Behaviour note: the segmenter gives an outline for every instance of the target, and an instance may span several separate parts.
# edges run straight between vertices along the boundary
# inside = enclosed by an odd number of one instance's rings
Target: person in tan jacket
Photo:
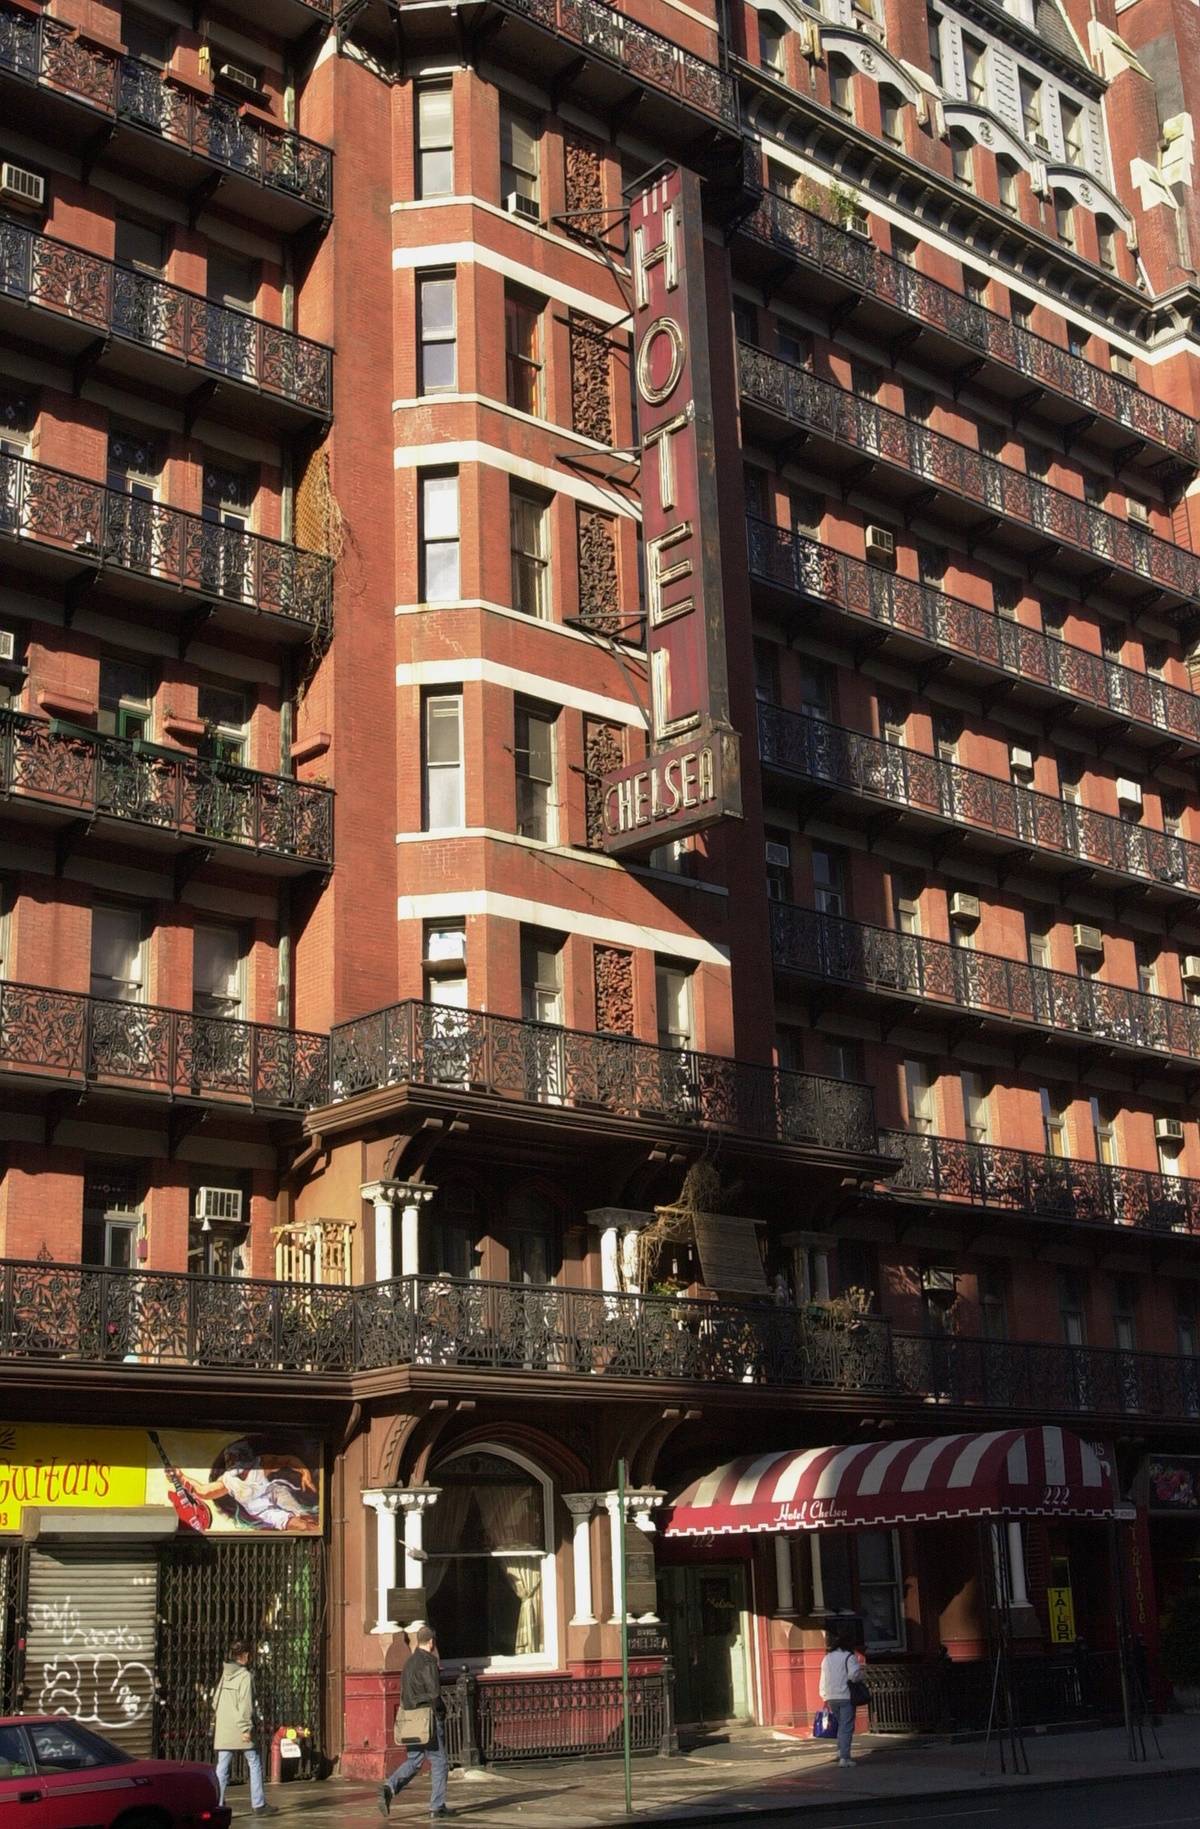
[[[236,1641],[230,1648],[214,1698],[214,1722],[213,1737],[220,1802],[223,1806],[234,1754],[240,1752],[244,1755],[249,1772],[252,1810],[255,1815],[274,1816],[278,1810],[266,1802],[261,1755],[254,1743],[255,1718],[253,1679],[249,1668],[250,1646]]]

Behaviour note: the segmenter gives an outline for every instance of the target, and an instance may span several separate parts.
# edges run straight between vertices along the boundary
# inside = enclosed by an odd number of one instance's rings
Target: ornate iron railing
[[[1008,1700],[994,1695],[995,1669],[990,1661],[952,1661],[945,1655],[937,1658],[902,1660],[870,1658],[869,1728],[876,1733],[979,1732],[994,1724],[993,1707],[997,1700],[1004,1711]],[[1117,1652],[1092,1653],[1083,1644],[1051,1656],[1014,1657],[1010,1669],[1016,1719],[1027,1726],[1046,1726],[1119,1714],[1121,1707],[1119,1659]]]
[[[1117,663],[1105,657],[845,554],[773,523],[748,516],[747,531],[751,574],[790,591],[837,604],[840,608],[1013,676],[1064,694],[1129,720],[1200,744],[1200,696]]]
[[[760,756],[766,765],[924,812],[1013,841],[1015,845],[1071,856],[1098,868],[1137,877],[1193,894],[1200,894],[1200,845],[927,755],[770,705],[761,703],[758,715]]]
[[[770,912],[773,953],[776,966],[827,982],[862,986],[944,1006],[988,1013],[998,1020],[1030,1025],[1122,1047],[1190,1059],[1200,1054],[1200,1007],[992,954],[832,916],[786,903],[772,902]]]
[[[246,118],[235,103],[188,89],[155,66],[121,54],[78,34],[70,23],[45,15],[37,16],[5,6],[0,9],[0,68],[27,80],[60,91],[112,117],[161,134],[164,139],[268,189],[295,196],[321,214],[329,214],[332,202],[332,151],[296,133]],[[318,0],[318,10],[330,13],[330,0]]]
[[[746,343],[739,343],[739,381],[743,400],[752,400],[838,444],[986,509],[988,514],[1038,531],[1095,559],[1102,570],[1116,569],[1190,599],[1200,598],[1200,556],[941,433]]]
[[[276,395],[327,417],[331,407],[332,350],[286,329],[33,231],[14,221],[0,221],[0,293],[137,343],[143,347],[269,395]]]
[[[240,847],[329,867],[333,858],[333,794],[329,788],[160,747],[57,726],[35,716],[0,708],[0,796],[11,796]]]
[[[620,1676],[475,1677],[465,1671],[453,1683],[442,1686],[446,1708],[446,1747],[452,1766],[499,1765],[518,1759],[561,1759],[567,1752],[578,1758],[610,1758],[621,1752],[624,1711]],[[662,1671],[633,1671],[629,1686],[629,1735],[631,1752],[669,1754],[675,1750],[674,1674],[668,1661]]]
[[[1135,1415],[1149,1419],[1200,1418],[1200,1362],[1195,1357],[947,1335],[925,1336],[894,1334],[891,1341],[897,1392],[927,1402],[931,1397],[954,1406],[1000,1410],[1021,1415]]]
[[[887,1182],[889,1193],[1021,1213],[1037,1219],[1084,1226],[1122,1226],[1157,1234],[1200,1234],[1200,1181],[1079,1159],[1062,1158],[985,1143],[885,1129],[880,1134],[880,1149],[898,1160],[896,1171]]]
[[[821,271],[833,274],[868,298],[884,302],[948,336],[976,354],[984,354],[1034,382],[1070,398],[1088,410],[1194,462],[1198,445],[1196,420],[1116,374],[1023,327],[880,250],[873,242],[819,217],[778,194],[767,192],[740,226],[743,232]]]
[[[737,131],[739,118],[736,88],[732,78],[715,65],[680,46],[602,0],[500,0],[505,10],[530,20],[620,69],[630,76]]]
[[[247,1101],[256,1107],[298,1111],[324,1102],[327,1096],[328,1041],[326,1035],[139,1003],[115,1001],[39,986],[4,981],[0,986],[0,1072],[78,1084],[96,1080],[155,1094]]]
[[[468,1010],[454,1010],[413,1000],[334,1027],[331,1033],[331,1097],[337,1101],[367,1090],[406,1083],[477,1091],[546,1105],[570,1106],[617,1116],[732,1129],[753,1136],[855,1153],[874,1151],[873,1093],[864,1085],[781,1070],[688,1050],[665,1049],[622,1036],[597,1034]]]
[[[265,536],[247,532],[16,456],[0,454],[0,539],[36,541],[103,570],[116,569],[206,598],[233,602],[321,629],[329,627],[332,614],[332,567],[329,558]]]

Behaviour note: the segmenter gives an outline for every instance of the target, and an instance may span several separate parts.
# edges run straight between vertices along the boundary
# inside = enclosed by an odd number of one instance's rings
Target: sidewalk
[[[1163,1757],[1158,1758],[1150,1729],[1146,1730],[1148,1764],[1128,1761],[1124,1729],[1026,1736],[1030,1776],[1002,1778],[994,1746],[986,1758],[982,1741],[958,1745],[885,1736],[856,1736],[854,1768],[838,1771],[828,1743],[782,1740],[762,1732],[740,1732],[675,1759],[636,1759],[633,1770],[634,1819],[625,1817],[621,1763],[612,1761],[539,1762],[478,1774],[451,1773],[448,1803],[456,1818],[478,1829],[595,1829],[632,1820],[701,1825],[760,1811],[904,1800],[1200,1772],[1200,1718],[1175,1716],[1157,1729]],[[281,1829],[340,1829],[382,1819],[376,1814],[375,1789],[360,1782],[335,1779],[319,1784],[298,1782],[270,1788],[269,1797],[282,1809]],[[428,1822],[428,1778],[422,1773],[393,1804],[392,1823]],[[250,1813],[246,1790],[236,1788],[229,1797],[237,1819]]]

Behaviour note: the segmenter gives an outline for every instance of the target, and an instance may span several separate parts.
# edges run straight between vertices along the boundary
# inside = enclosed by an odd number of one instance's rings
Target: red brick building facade
[[[202,1751],[201,1682],[225,1632],[255,1637],[273,1721],[306,1724],[351,1773],[382,1769],[409,1618],[439,1626],[461,1760],[551,1749],[564,1712],[603,1745],[624,1610],[635,1616],[642,1746],[669,1744],[672,1720],[805,1721],[826,1626],[853,1617],[875,1665],[881,1726],[942,1725],[949,1655],[967,1718],[996,1635],[987,1546],[966,1523],[690,1542],[655,1527],[685,1485],[739,1455],[1041,1424],[1082,1434],[1132,1504],[1126,1603],[1156,1684],[1159,1615],[1196,1579],[1199,1523],[1200,869],[1196,383],[1191,23],[1180,7],[1048,0],[781,0],[718,12],[672,0],[408,7],[399,0],[267,0],[253,10],[6,0],[0,2],[0,548],[0,1347],[18,1464],[79,1460],[63,1429],[115,1425],[104,1567],[156,1589],[133,1727],[108,1719],[99,1667],[81,1671],[79,1714],[175,1751]],[[707,485],[704,613],[727,675],[741,814],[621,850],[606,833],[606,779],[656,744],[664,681],[640,522],[647,461],[629,203],[664,166],[700,179],[687,282],[704,307],[689,424]],[[1102,1533],[1046,1516],[1009,1527],[1007,1627],[1040,1720],[1100,1712],[1111,1702],[1117,1607]],[[0,1507],[3,1687],[34,1707],[51,1663],[54,1582],[98,1583],[98,1548],[34,1481],[42,1532]],[[625,1608],[614,1571],[622,1532],[633,1549]]]

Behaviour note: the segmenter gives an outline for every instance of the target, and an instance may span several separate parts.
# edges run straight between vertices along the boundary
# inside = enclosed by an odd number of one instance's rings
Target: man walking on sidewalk
[[[379,1787],[378,1804],[382,1816],[389,1816],[393,1796],[406,1786],[428,1761],[431,1771],[430,1816],[435,1819],[449,1817],[451,1813],[445,1803],[448,1774],[448,1760],[445,1744],[445,1705],[441,1696],[441,1681],[434,1631],[426,1624],[416,1631],[415,1646],[403,1670],[401,1682],[401,1712],[423,1709],[430,1710],[430,1738],[422,1744],[412,1744],[408,1757]]]

